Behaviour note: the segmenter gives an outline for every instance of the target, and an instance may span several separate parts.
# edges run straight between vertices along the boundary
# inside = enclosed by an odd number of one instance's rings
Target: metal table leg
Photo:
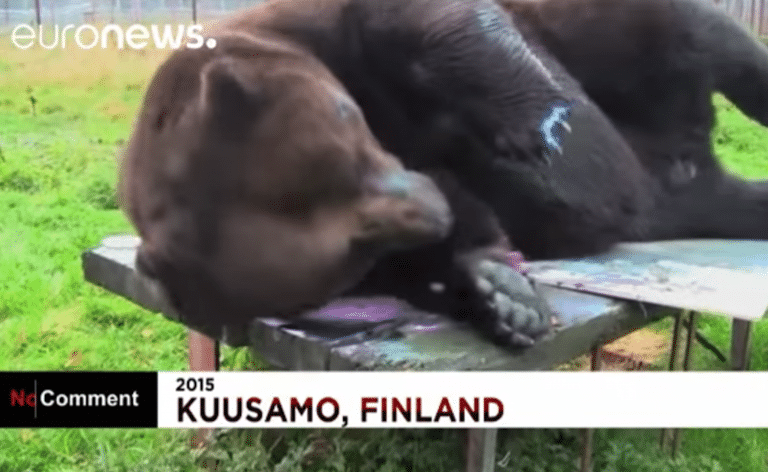
[[[467,430],[467,455],[466,472],[495,472],[495,457],[497,438],[497,429],[493,428],[489,428],[483,429],[478,428]]]
[[[692,350],[695,339],[697,313],[687,310],[675,316],[675,321],[670,359],[669,370],[674,372],[679,342],[680,332],[684,316],[689,316],[690,321],[686,337],[686,343],[683,356],[682,371],[689,371]],[[672,457],[675,457],[680,448],[682,432],[678,427],[671,430],[665,428],[661,430],[660,439],[660,448],[663,450],[669,438],[671,442],[670,448]]]
[[[590,472],[592,469],[593,443],[594,435],[594,428],[587,428],[582,431],[582,451],[580,467],[580,472]],[[601,369],[600,356],[601,347],[596,347],[591,350],[591,371],[598,371]]]
[[[732,370],[748,370],[750,358],[749,356],[751,344],[751,321],[738,319],[733,319],[732,326],[731,356]]]

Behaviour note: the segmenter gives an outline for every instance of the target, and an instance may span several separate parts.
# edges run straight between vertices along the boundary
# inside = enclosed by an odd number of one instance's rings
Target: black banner
[[[0,372],[0,427],[157,427],[157,372]]]

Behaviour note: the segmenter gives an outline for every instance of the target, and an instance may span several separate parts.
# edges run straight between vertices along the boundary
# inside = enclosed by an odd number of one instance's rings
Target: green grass
[[[48,54],[44,60],[73,75],[57,74],[58,80],[48,82],[44,78],[54,76],[37,68],[43,65],[37,60],[14,62],[14,55],[5,56],[2,63],[11,67],[11,72],[0,77],[0,145],[3,149],[0,164],[0,242],[3,251],[0,260],[0,334],[2,341],[0,369],[123,369],[134,370],[175,369],[183,367],[183,329],[146,312],[83,281],[78,253],[97,244],[106,234],[129,231],[131,227],[117,208],[115,196],[116,156],[130,128],[130,121],[141,97],[142,78],[135,84],[117,84],[118,78],[107,79],[109,71],[88,70],[86,63],[71,63],[67,51],[56,56]],[[34,96],[36,112],[33,117],[30,96]]]
[[[717,124],[712,137],[713,142],[717,153],[728,169],[747,178],[768,178],[768,153],[766,153],[768,142],[768,134],[765,129],[742,115],[738,108],[723,97],[717,94],[714,101],[717,108]]]
[[[104,236],[132,229],[117,207],[115,198],[116,158],[127,137],[147,79],[163,54],[153,52],[109,54],[93,51],[21,52],[4,48],[0,56],[0,249],[0,370],[183,370],[186,366],[185,328],[84,282],[78,256],[83,250],[97,245]],[[177,464],[192,465],[185,431],[113,430],[0,430],[0,471],[121,470],[179,470]],[[250,363],[245,350],[224,349],[224,363],[241,367]],[[34,116],[30,96],[36,99]]]
[[[105,235],[130,231],[130,226],[115,204],[116,157],[128,135],[147,80],[164,54],[155,52],[13,50],[4,45],[0,47],[0,370],[182,370],[186,368],[185,328],[84,282],[79,257],[82,250],[97,245]],[[325,439],[332,451],[310,462],[319,439],[307,431],[290,431],[281,436],[273,432],[225,431],[209,451],[189,452],[186,431],[180,430],[21,429],[0,431],[0,471],[159,471],[200,470],[201,460],[217,459],[221,470],[336,471],[451,471],[459,468],[456,431],[332,431]],[[596,434],[596,470],[661,471],[764,471],[768,454],[768,430],[686,430],[682,454],[676,463],[658,452],[653,430],[602,430]],[[545,471],[572,470],[579,446],[575,431],[506,431],[498,449],[503,471]],[[718,124],[713,140],[730,169],[749,177],[768,177],[768,132],[746,119],[725,100],[717,96]],[[729,345],[729,323],[722,317],[708,316],[701,321],[701,330],[726,353]],[[768,324],[761,322],[755,328],[752,369],[768,370]],[[223,366],[230,369],[259,368],[262,364],[243,349],[224,349]],[[696,349],[693,363],[697,369],[720,370],[726,368],[705,350]],[[652,397],[661,401],[674,392],[655,392]],[[719,405],[702,405],[702,415]],[[656,329],[669,330],[670,322],[664,321]]]

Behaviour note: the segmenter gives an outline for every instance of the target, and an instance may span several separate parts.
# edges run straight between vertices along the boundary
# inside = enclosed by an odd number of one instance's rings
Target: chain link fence
[[[38,21],[45,25],[59,25],[89,23],[127,23],[161,21],[170,22],[202,22],[222,16],[230,12],[264,0],[62,0],[0,0],[0,28],[21,24],[35,25]],[[717,6],[739,21],[757,35],[763,37],[768,36],[768,0],[701,0],[714,2]]]
[[[35,25],[39,22],[44,25],[59,25],[91,23],[143,23],[155,21],[174,22],[204,22],[259,2],[261,0],[85,0],[0,0],[0,27],[9,27],[21,24]]]
[[[768,36],[768,7],[766,4],[768,0],[714,0],[715,4],[741,23],[759,37],[764,37]]]

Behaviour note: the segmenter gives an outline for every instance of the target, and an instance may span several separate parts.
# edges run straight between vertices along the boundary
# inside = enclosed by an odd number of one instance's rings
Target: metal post
[[[497,429],[493,428],[485,429],[468,429],[466,432],[467,447],[466,467],[465,472],[493,472],[495,469],[495,455],[497,440]]]
[[[732,324],[731,358],[732,370],[748,370],[749,364],[749,356],[751,341],[751,322],[747,320],[733,319]]]
[[[685,312],[682,312],[675,315],[675,321],[673,329],[672,343],[670,355],[669,371],[674,371],[675,367],[676,359],[678,351],[680,332],[682,326],[682,322]]]
[[[675,320],[673,329],[672,342],[670,353],[669,371],[674,371],[675,369],[676,359],[678,351],[680,332],[682,325],[683,318],[687,311],[683,311],[675,314]],[[662,451],[665,447],[669,431],[667,428],[662,428],[660,432],[659,446]]]
[[[690,359],[692,350],[692,346],[695,341],[695,332],[696,328],[697,312],[690,312],[689,316],[689,320],[690,320],[687,334],[685,351],[684,352],[683,364],[682,368],[684,372],[689,370]]]
[[[690,321],[687,335],[686,344],[683,362],[683,371],[689,371],[690,360],[693,344],[695,341],[695,336],[697,313],[692,311],[690,314]],[[675,428],[672,433],[672,447],[671,454],[673,458],[675,458],[680,447],[681,441],[681,432],[680,428]]]
[[[582,431],[582,452],[579,472],[590,472],[592,469],[593,443],[594,435],[594,428],[587,428]],[[600,355],[602,346],[592,348],[591,353],[591,371],[599,371],[601,368]]]

